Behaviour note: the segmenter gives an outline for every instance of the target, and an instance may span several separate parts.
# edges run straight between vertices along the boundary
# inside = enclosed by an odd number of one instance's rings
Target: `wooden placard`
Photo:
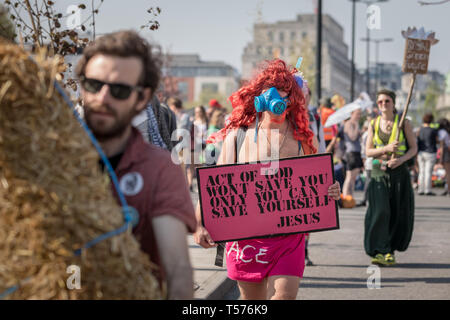
[[[408,73],[425,74],[427,73],[430,48],[431,44],[429,40],[407,38],[406,42],[405,51],[402,69],[403,72]]]

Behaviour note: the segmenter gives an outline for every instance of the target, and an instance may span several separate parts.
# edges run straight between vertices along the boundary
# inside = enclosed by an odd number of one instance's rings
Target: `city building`
[[[397,91],[402,89],[402,71],[401,66],[395,63],[378,63],[374,66],[370,67],[369,71],[370,75],[370,83],[371,91],[373,95],[382,88],[386,88],[393,91]]]
[[[444,113],[450,105],[450,100],[446,100],[445,90],[446,90],[445,76],[437,71],[429,71],[425,74],[420,74],[416,75],[416,78],[412,96],[409,107],[408,114],[411,118],[414,124],[418,125],[422,123],[422,117],[425,112],[433,112],[437,117],[440,110]],[[397,99],[397,109],[402,110],[406,103],[407,97],[411,84],[412,74],[408,73],[403,73],[401,77],[401,88],[397,92],[398,99]],[[426,101],[428,93],[429,95],[435,94],[437,96],[435,105],[427,105]]]
[[[161,90],[171,92],[185,102],[201,102],[203,94],[221,96],[226,100],[239,86],[239,74],[232,66],[220,61],[203,61],[198,54],[173,54],[166,57],[165,65],[163,68],[163,80],[161,86]]]
[[[305,76],[310,79],[315,77],[316,28],[316,14],[299,14],[294,21],[280,21],[273,23],[256,23],[253,27],[253,41],[247,44],[242,55],[242,79],[251,79],[261,62],[278,57],[294,67],[299,56],[303,57],[303,65],[312,67],[313,71],[308,75],[305,69]],[[350,101],[351,71],[351,62],[348,57],[349,48],[344,41],[344,31],[342,26],[326,13],[322,18],[323,29],[322,34],[322,76],[321,81],[323,97],[330,97],[337,93],[344,97],[346,101]],[[355,69],[355,98],[364,89],[361,75]],[[314,91],[314,87],[310,88]]]
[[[438,99],[436,109],[439,118],[443,117],[444,118],[450,119],[450,72],[448,72],[445,77],[444,91],[443,92]]]

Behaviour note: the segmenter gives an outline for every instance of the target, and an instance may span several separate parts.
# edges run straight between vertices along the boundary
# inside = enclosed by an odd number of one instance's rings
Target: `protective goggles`
[[[131,94],[134,90],[140,93],[144,88],[140,86],[133,86],[124,84],[116,83],[111,83],[105,82],[95,79],[87,78],[81,75],[80,80],[83,87],[87,92],[93,93],[97,93],[101,90],[104,85],[108,85],[111,96],[119,100],[123,100],[128,99]]]

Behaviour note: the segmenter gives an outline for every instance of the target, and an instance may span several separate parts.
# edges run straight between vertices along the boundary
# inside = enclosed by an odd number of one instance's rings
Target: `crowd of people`
[[[359,109],[351,113],[349,119],[338,125],[324,128],[327,150],[329,152],[333,152],[335,159],[335,168],[337,179],[341,184],[343,190],[341,206],[348,208],[356,206],[366,206],[367,200],[367,190],[373,166],[378,161],[367,155],[366,149],[367,139],[371,123],[381,116],[380,102],[371,109],[363,111]],[[408,161],[408,165],[414,187],[418,195],[436,196],[431,187],[444,187],[444,191],[438,195],[449,196],[449,181],[450,174],[435,174],[439,171],[449,172],[449,162],[448,158],[449,146],[449,120],[441,117],[436,123],[432,113],[425,113],[420,127],[413,128],[416,143],[418,147],[418,154]],[[323,125],[334,111],[338,110],[332,103],[330,98],[324,98],[320,106],[319,111]],[[363,199],[358,204],[354,201],[353,196],[356,186],[355,181],[359,182],[358,189],[364,191]],[[393,128],[388,128],[389,133]]]
[[[406,250],[412,235],[414,212],[414,197],[410,172],[418,172],[418,195],[432,195],[431,175],[438,159],[447,172],[446,194],[448,194],[450,169],[450,128],[447,120],[439,119],[439,131],[433,127],[433,118],[428,114],[424,116],[423,126],[415,134],[410,122],[406,121],[398,141],[393,138],[399,124],[399,116],[395,107],[395,93],[388,90],[378,92],[376,106],[367,114],[358,109],[341,125],[324,128],[325,121],[336,110],[331,99],[324,99],[318,108],[310,106],[311,91],[300,75],[280,59],[269,61],[259,75],[232,95],[229,99],[233,108],[230,114],[218,100],[212,99],[206,107],[200,105],[187,111],[178,97],[172,97],[165,101],[159,101],[156,95],[160,72],[151,53],[151,46],[136,33],[131,31],[122,31],[101,36],[87,46],[77,68],[77,75],[81,83],[81,95],[85,121],[99,141],[120,181],[132,175],[134,179],[129,181],[132,191],[126,194],[126,201],[139,211],[139,223],[133,230],[143,249],[160,269],[159,280],[167,285],[169,299],[193,299],[192,273],[186,236],[193,232],[196,243],[206,248],[217,246],[201,222],[200,204],[194,209],[189,191],[195,192],[195,170],[197,166],[272,160],[274,147],[267,143],[270,135],[278,135],[281,142],[275,153],[281,158],[327,152],[333,152],[336,181],[328,186],[328,196],[346,207],[352,207],[347,200],[353,196],[357,179],[365,171],[365,196],[360,205],[368,205],[365,223],[364,247],[372,262],[385,265],[395,263],[394,250]],[[241,240],[226,244],[228,277],[237,281],[243,299],[295,299],[306,262],[311,265],[307,252],[308,235],[292,234],[267,238]],[[269,109],[256,111],[254,101],[255,97],[268,98],[268,90],[275,90],[284,104],[285,111],[278,115]],[[265,261],[243,262],[233,246],[257,248],[265,252]],[[267,148],[267,158],[260,158],[259,148]],[[236,139],[241,133],[242,149],[236,147]],[[401,184],[401,189],[391,189],[395,180]],[[174,162],[173,154],[182,160],[180,166]],[[416,161],[410,166],[411,158]]]

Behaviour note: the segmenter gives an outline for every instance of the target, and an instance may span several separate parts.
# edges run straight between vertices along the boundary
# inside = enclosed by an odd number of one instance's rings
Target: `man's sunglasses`
[[[91,93],[97,93],[101,90],[104,85],[108,85],[110,92],[111,96],[119,100],[123,100],[128,99],[134,89],[136,91],[139,93],[144,89],[140,86],[132,86],[124,84],[114,83],[109,83],[94,79],[88,78],[81,76],[80,79],[82,85],[85,90]]]

